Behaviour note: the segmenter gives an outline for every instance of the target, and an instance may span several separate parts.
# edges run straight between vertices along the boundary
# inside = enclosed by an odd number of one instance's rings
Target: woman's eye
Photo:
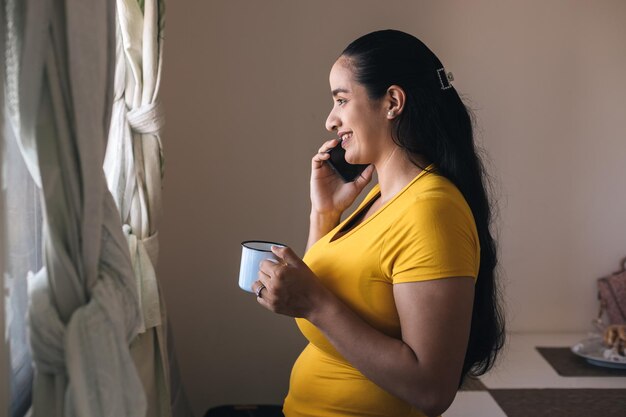
[[[346,100],[344,99],[338,99],[336,100],[337,104],[342,105],[346,103]]]

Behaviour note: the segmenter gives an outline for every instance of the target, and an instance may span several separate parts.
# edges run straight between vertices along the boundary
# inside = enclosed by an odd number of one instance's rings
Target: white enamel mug
[[[260,262],[266,259],[276,262],[278,262],[278,258],[271,252],[271,247],[274,246],[284,247],[285,245],[279,243],[263,241],[245,241],[241,243],[242,249],[241,263],[239,277],[239,287],[245,291],[253,293],[252,286],[253,283],[258,280],[258,275]]]

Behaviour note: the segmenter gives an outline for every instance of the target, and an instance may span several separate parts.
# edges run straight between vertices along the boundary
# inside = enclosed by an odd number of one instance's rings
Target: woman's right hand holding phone
[[[328,151],[334,147],[339,145],[339,139],[332,139],[323,144],[316,155],[312,159],[312,166],[310,192],[311,196],[312,210],[311,214],[324,217],[338,221],[341,215],[355,200],[364,188],[371,180],[374,168],[373,165],[368,166],[354,182],[345,183],[341,178],[326,162],[330,157]]]

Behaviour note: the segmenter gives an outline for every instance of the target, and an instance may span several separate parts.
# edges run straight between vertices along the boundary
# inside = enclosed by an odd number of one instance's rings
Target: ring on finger
[[[262,298],[262,293],[261,295],[262,290],[266,288],[264,284],[260,283],[262,284],[257,288],[256,293],[256,297],[258,298]]]

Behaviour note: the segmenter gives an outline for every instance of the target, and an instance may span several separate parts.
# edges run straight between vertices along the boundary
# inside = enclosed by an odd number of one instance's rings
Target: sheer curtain
[[[6,105],[2,180],[7,222],[3,237],[12,245],[3,268],[7,330],[12,372],[11,416],[21,417],[32,402],[31,416],[191,416],[178,373],[167,317],[155,270],[158,253],[158,235],[163,167],[160,129],[163,123],[158,97],[162,58],[163,0],[2,0],[2,51],[6,57],[4,79]]]
[[[172,415],[182,417],[191,415],[179,374],[168,320],[156,273],[159,246],[158,235],[161,213],[161,185],[164,168],[161,131],[164,121],[158,96],[161,75],[164,25],[164,2],[160,0],[116,0],[117,38],[113,109],[104,165],[108,185],[120,212],[120,218],[129,247],[141,306],[139,335],[133,342],[131,351],[146,392],[149,416],[168,417]]]
[[[28,305],[27,282],[26,278],[29,271],[40,269],[43,265],[41,245],[42,241],[41,230],[42,222],[41,207],[38,190],[21,156],[16,137],[9,123],[3,117],[1,131],[2,137],[2,156],[0,160],[2,183],[2,225],[0,238],[3,248],[0,277],[4,283],[4,307],[2,311],[4,320],[8,365],[6,377],[10,382],[9,389],[4,393],[7,397],[6,402],[0,400],[0,404],[8,404],[6,410],[13,417],[23,417],[30,406],[33,378],[32,357],[27,337],[26,314]],[[6,4],[0,12],[3,28],[5,28],[5,9],[13,16],[20,16],[24,5],[20,3]],[[3,53],[0,59],[4,62],[5,56],[14,65],[17,58],[15,50],[18,46],[16,39],[12,38],[13,50]],[[18,30],[22,25],[22,20],[12,20],[14,30]],[[0,35],[4,46],[7,33],[3,30]],[[5,106],[3,99],[0,114],[4,116]],[[4,80],[5,66],[1,65],[2,79]],[[4,99],[4,87],[0,96]]]
[[[110,117],[115,49],[115,10],[113,1],[90,0],[2,0],[2,8],[6,13],[2,33],[6,34],[6,87],[7,125],[11,128],[21,155],[41,199],[43,256],[41,268],[27,274],[29,333],[34,369],[32,416],[146,416],[146,401],[142,385],[128,347],[140,329],[141,315],[130,256],[115,202],[106,187],[102,164]]]
[[[5,288],[6,254],[8,250],[5,237],[6,233],[7,218],[5,210],[6,180],[7,171],[4,167],[5,155],[5,144],[4,140],[0,140],[0,338],[0,405],[0,417],[8,417],[10,408],[9,379],[11,372],[9,362],[9,330],[8,321],[5,323],[6,312],[10,309],[5,310],[5,305],[9,295]],[[4,100],[0,100],[0,134],[2,134],[5,126],[3,114],[4,114]],[[4,27],[4,8],[0,8],[0,27]],[[4,65],[0,65],[0,80],[5,80],[5,70]],[[0,45],[5,45],[4,32],[0,30]],[[4,82],[0,83],[0,97],[4,98]],[[4,62],[4,48],[0,47],[0,62]]]
[[[6,297],[5,301],[7,342],[10,354],[10,388],[12,395],[10,406],[10,415],[16,417],[25,415],[31,401],[31,388],[33,379],[32,358],[27,339],[26,312],[28,305],[27,282],[26,278],[29,271],[38,270],[43,266],[41,246],[42,240],[41,232],[42,220],[39,192],[25,166],[11,128],[4,130],[4,145],[2,162],[3,172],[3,180],[4,208],[7,221],[4,228],[4,236],[7,241],[3,273]]]

